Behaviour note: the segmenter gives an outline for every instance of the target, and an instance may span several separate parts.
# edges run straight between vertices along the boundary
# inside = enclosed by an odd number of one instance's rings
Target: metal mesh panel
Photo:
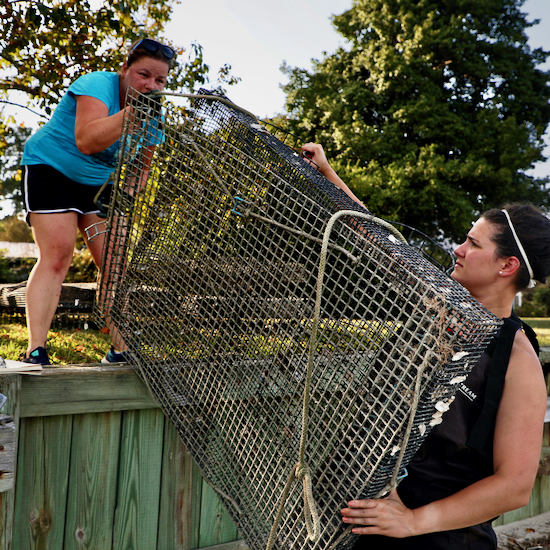
[[[132,353],[134,366],[180,434],[186,446],[235,521],[250,548],[310,548],[351,547],[355,536],[344,533],[339,511],[350,498],[381,496],[405,471],[406,464],[452,400],[459,380],[463,380],[500,324],[469,294],[378,220],[371,216],[250,116],[217,99],[196,99],[187,107],[164,101],[163,106],[140,95],[135,102],[135,119],[127,121],[120,164],[109,212],[104,269],[98,291],[98,313],[117,327]],[[284,488],[297,463],[309,470],[313,489],[305,509],[306,482],[289,480],[287,495]],[[342,209],[357,211],[333,220],[332,230],[325,235],[330,218]],[[308,529],[305,521],[318,517]]]

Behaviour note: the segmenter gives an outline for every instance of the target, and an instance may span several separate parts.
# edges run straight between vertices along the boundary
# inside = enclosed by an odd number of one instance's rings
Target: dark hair
[[[174,67],[176,56],[174,50],[170,47],[165,45],[154,39],[144,38],[140,38],[131,45],[126,61],[128,66],[129,66],[141,59],[146,57],[163,61],[168,65],[170,69]],[[157,49],[153,50],[145,45],[146,41],[148,43],[155,43],[159,46]],[[172,51],[173,53],[172,57],[167,57],[163,52],[165,48]]]
[[[532,205],[526,204],[507,204],[502,207],[508,212],[516,234],[526,254],[533,273],[533,279],[543,283],[550,274],[550,220],[544,215],[542,211]],[[498,257],[505,258],[512,256],[517,257],[520,262],[519,274],[517,280],[518,290],[527,288],[530,280],[529,272],[522,254],[517,244],[505,214],[501,209],[493,209],[484,213],[481,217],[495,226],[496,230],[492,239],[496,244]]]

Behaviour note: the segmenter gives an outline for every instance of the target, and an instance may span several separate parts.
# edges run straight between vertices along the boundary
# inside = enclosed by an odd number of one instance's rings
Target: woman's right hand
[[[345,192],[349,197],[362,206],[366,208],[365,206],[336,173],[327,160],[323,147],[317,143],[307,143],[301,147],[303,160],[316,167],[322,175],[326,177],[330,181]]]
[[[306,162],[314,166],[326,177],[330,180],[329,174],[333,171],[327,159],[322,145],[315,143],[306,143],[301,148],[302,156]]]

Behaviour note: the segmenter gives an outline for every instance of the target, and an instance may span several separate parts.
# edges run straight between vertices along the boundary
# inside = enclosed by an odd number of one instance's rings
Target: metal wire
[[[426,259],[422,253],[360,207],[249,114],[203,92],[182,105],[135,94],[133,118],[127,119],[108,218],[104,264],[98,291],[96,315],[117,327],[132,354],[134,367],[173,424],[207,480],[217,492],[251,550],[277,549],[350,548],[356,537],[344,529],[338,512],[350,499],[380,496],[398,482],[412,456],[451,402],[458,384],[468,373],[500,323],[453,280]],[[291,472],[305,480],[309,475],[311,494],[304,504],[304,485],[288,479]],[[324,252],[323,242],[329,221],[340,210],[349,210],[333,220]]]

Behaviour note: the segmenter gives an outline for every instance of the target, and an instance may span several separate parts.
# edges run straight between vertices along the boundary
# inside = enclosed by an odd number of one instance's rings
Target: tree
[[[530,50],[525,32],[532,24],[520,10],[523,0],[354,0],[352,8],[334,19],[335,28],[349,41],[349,46],[314,62],[312,71],[282,66],[290,81],[285,87],[292,130],[306,139],[323,143],[336,168],[374,213],[416,227],[433,236],[462,239],[472,219],[483,210],[511,200],[526,200],[548,206],[547,179],[539,179],[526,175],[526,171],[543,159],[543,135],[550,121],[550,73],[537,68],[550,54],[542,49]]]
[[[7,200],[11,200],[14,208],[15,214],[21,212],[23,207],[20,185],[20,162],[22,155],[25,142],[31,134],[31,130],[23,125],[6,125],[0,121],[0,156],[2,159],[0,166],[0,196]],[[1,240],[11,240],[9,239],[0,239]]]
[[[8,0],[0,6],[0,19],[2,23],[0,34],[0,69],[3,75],[0,79],[0,90],[5,92],[10,90],[23,92],[49,115],[70,82],[83,73],[98,70],[117,70],[123,61],[129,45],[142,36],[158,38],[170,17],[175,0],[133,0],[101,2],[99,7],[92,8],[90,0],[51,0],[46,2],[13,0]],[[171,73],[167,88],[172,90],[193,89],[196,83],[205,84],[210,67],[204,64],[201,45],[192,44],[186,63],[180,59],[185,49],[174,47],[179,54],[177,66]],[[220,68],[220,76],[227,85],[236,80],[229,74],[230,66]]]
[[[0,241],[17,242],[15,243],[27,242],[31,243],[34,242],[31,229],[27,222],[15,215],[7,216],[0,220]]]

